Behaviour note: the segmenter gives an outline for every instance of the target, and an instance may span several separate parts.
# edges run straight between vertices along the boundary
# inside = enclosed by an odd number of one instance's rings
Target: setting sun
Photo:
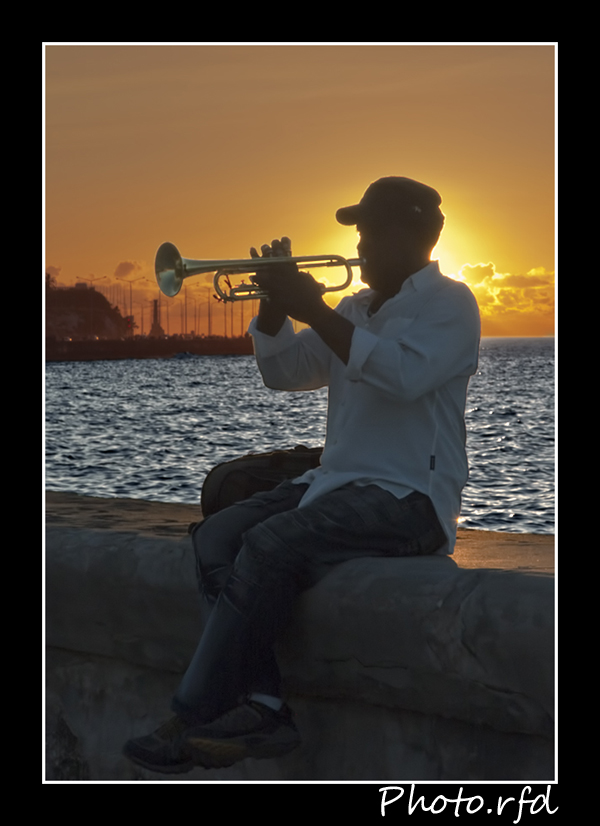
[[[207,304],[211,278],[202,277],[173,300],[159,295],[154,274],[154,255],[162,241],[174,242],[184,257],[198,259],[247,258],[249,248],[289,234],[295,255],[336,254],[356,258],[356,232],[335,222],[338,207],[357,202],[370,182],[385,175],[405,175],[430,184],[440,192],[446,224],[434,255],[444,273],[466,281],[479,299],[485,335],[548,335],[554,333],[554,47],[550,45],[186,45],[54,45],[45,48],[45,233],[46,271],[60,287],[86,283],[103,294],[124,314],[133,313],[137,329],[148,331],[153,303],[157,300],[173,331],[206,330],[210,311],[213,330],[224,329],[224,309]],[[238,332],[248,323],[249,308],[235,308],[227,323]],[[316,279],[337,284],[339,273],[314,270]],[[357,268],[351,290],[363,288]],[[342,293],[331,293],[327,301],[336,304]]]

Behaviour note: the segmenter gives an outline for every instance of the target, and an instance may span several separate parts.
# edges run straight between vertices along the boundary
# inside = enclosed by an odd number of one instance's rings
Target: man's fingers
[[[274,239],[271,245],[263,244],[260,249],[260,255],[254,246],[250,248],[250,254],[252,258],[261,257],[291,257],[291,241],[288,237],[284,237],[281,239]]]
[[[291,241],[288,237],[284,237],[281,239],[274,239],[271,246],[272,252],[273,257],[291,257]]]

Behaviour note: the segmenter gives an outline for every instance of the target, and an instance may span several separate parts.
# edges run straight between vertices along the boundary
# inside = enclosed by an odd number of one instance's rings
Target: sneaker
[[[163,773],[184,773],[190,771],[194,766],[190,751],[183,738],[184,733],[189,729],[189,725],[185,723],[178,717],[173,717],[151,734],[128,740],[123,749],[123,754],[133,762],[147,769]]]
[[[248,701],[206,725],[189,728],[184,738],[195,764],[208,768],[219,768],[229,766],[236,762],[250,757],[258,759],[281,756],[291,751],[300,744],[300,737],[292,718],[292,711],[285,705],[278,712],[260,703],[252,701]]]

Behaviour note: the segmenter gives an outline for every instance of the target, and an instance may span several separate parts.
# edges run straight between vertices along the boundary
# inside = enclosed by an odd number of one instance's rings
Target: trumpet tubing
[[[278,265],[294,263],[309,269],[327,267],[344,267],[346,271],[346,278],[343,284],[330,287],[322,286],[323,292],[339,291],[347,288],[353,280],[352,268],[364,263],[363,259],[347,259],[338,255],[320,255],[301,257],[255,258],[245,259],[217,260],[198,260],[182,258],[176,246],[168,242],[162,244],[157,251],[155,262],[155,275],[160,290],[171,298],[178,294],[186,278],[205,273],[214,273],[213,284],[215,291],[222,301],[240,301],[267,298],[268,294],[253,283],[245,283],[235,286],[227,284],[225,288],[219,283],[232,275],[255,274]]]

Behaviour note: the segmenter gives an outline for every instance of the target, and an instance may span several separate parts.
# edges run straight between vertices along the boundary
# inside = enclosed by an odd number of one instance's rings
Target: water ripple
[[[49,363],[46,370],[46,488],[100,496],[197,503],[204,478],[214,465],[240,455],[303,444],[313,447],[322,444],[325,435],[327,390],[304,393],[282,393],[264,388],[253,357],[221,356],[180,359]],[[470,476],[463,495],[462,526],[515,532],[552,533],[554,529],[554,339],[483,339],[478,373],[471,380],[466,414]]]

